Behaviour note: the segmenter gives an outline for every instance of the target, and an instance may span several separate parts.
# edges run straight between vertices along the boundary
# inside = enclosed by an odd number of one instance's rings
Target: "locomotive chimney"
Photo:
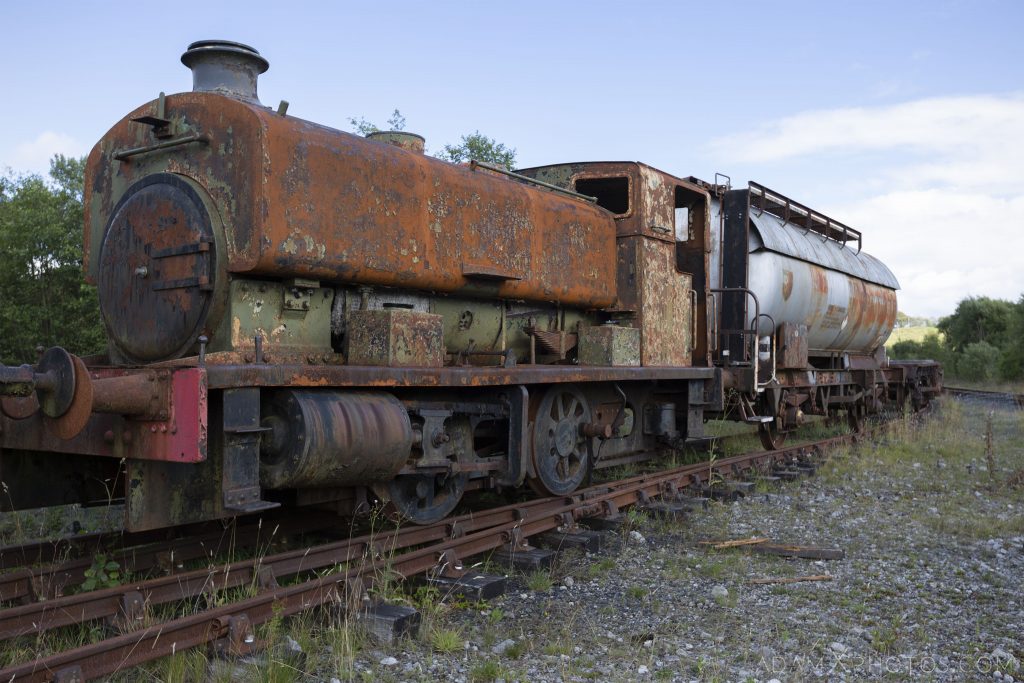
[[[250,46],[235,42],[220,40],[205,40],[192,43],[181,58],[182,63],[191,69],[193,76],[193,92],[215,92],[258,104],[257,87],[258,76],[269,68],[269,62]]]

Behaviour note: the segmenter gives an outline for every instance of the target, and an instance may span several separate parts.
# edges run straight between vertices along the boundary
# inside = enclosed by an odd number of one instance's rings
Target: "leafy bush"
[[[991,381],[997,377],[1002,359],[1002,353],[1000,349],[984,341],[968,344],[962,354],[957,358],[954,370],[957,376],[967,381],[978,382]]]

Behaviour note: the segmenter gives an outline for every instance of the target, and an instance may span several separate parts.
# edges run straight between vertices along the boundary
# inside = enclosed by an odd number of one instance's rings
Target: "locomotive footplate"
[[[706,367],[620,367],[521,365],[511,368],[485,367],[401,368],[359,366],[288,365],[249,364],[245,365],[211,365],[206,368],[210,390],[240,387],[273,387],[290,386],[329,387],[476,387],[541,384],[631,381],[713,380],[719,370]]]

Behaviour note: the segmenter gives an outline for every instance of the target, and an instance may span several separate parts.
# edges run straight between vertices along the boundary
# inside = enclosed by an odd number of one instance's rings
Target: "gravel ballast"
[[[997,409],[992,418],[992,458],[985,454],[989,407],[947,401],[918,424],[909,420],[883,441],[835,454],[816,476],[775,487],[761,486],[737,503],[713,503],[682,521],[661,521],[633,513],[599,554],[564,558],[549,576],[510,574],[510,592],[485,604],[470,604],[421,590],[418,598],[426,616],[421,637],[386,646],[365,642],[336,672],[310,672],[316,678],[412,681],[709,680],[727,681],[907,679],[1012,681],[1022,679],[1024,608],[1020,590],[1024,567],[1024,505],[1021,490],[1008,484],[1024,465],[1024,413]],[[766,537],[774,542],[843,549],[844,560],[794,559],[751,553],[741,547],[714,551],[698,541]],[[463,646],[445,653],[432,646],[430,633],[458,633]],[[750,579],[813,576],[829,575],[832,580],[755,586]]]

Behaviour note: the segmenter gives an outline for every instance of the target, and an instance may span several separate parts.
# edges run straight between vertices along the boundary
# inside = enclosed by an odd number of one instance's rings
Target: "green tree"
[[[944,334],[946,343],[954,352],[963,353],[970,344],[984,341],[998,348],[1005,348],[1009,341],[1010,327],[1016,314],[1015,307],[1012,302],[984,297],[968,297],[959,302],[954,313],[941,319],[938,324],[938,329]]]
[[[365,137],[373,133],[383,130],[375,124],[362,117],[356,118],[351,116],[348,120],[352,126],[353,131]],[[387,121],[388,127],[386,130],[397,131],[405,130],[406,120],[397,107]]]
[[[462,163],[474,160],[485,162],[510,170],[514,169],[516,151],[477,131],[462,136],[458,144],[445,144],[441,151],[433,155],[437,158],[454,163]],[[362,117],[349,117],[353,132],[365,136],[383,130],[401,131],[405,129],[406,119],[396,107],[387,123],[389,128],[383,129]]]
[[[1012,380],[1024,378],[1024,296],[1023,294],[1015,305],[1012,319],[1007,336],[1008,342],[1003,351],[1003,355],[1000,367],[1000,375],[1007,380]]]
[[[906,340],[895,343],[889,350],[889,354],[893,359],[912,360],[929,359],[938,361],[951,370],[951,365],[954,361],[953,354],[946,348],[938,335],[933,333],[925,336],[924,340],[920,341]]]
[[[51,161],[48,181],[39,175],[16,176],[10,172],[0,178],[0,289],[0,361],[7,363],[34,362],[36,346],[60,345],[77,354],[95,353],[103,349],[105,337],[100,319],[95,288],[84,283],[82,271],[83,182],[84,160],[57,155]]]
[[[441,152],[435,155],[439,158],[455,163],[460,163],[475,160],[493,164],[509,170],[514,169],[516,151],[482,134],[478,131],[468,135],[463,135],[459,143],[455,145],[445,145]]]

